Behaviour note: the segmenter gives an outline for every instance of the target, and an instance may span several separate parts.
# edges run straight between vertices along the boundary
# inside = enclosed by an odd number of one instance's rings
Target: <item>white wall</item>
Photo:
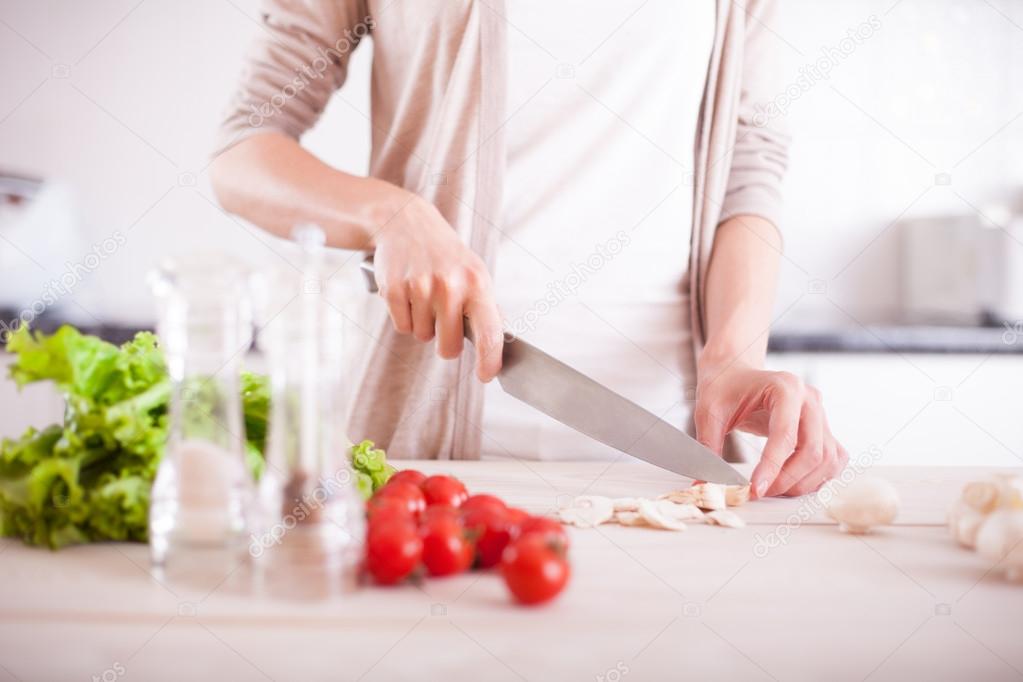
[[[823,46],[837,46],[848,30],[874,15],[881,27],[832,70],[830,79],[818,84],[791,106],[789,120],[795,136],[788,187],[787,256],[779,312],[799,300],[781,322],[790,325],[832,321],[850,322],[846,313],[865,321],[890,319],[897,311],[898,271],[897,229],[885,229],[895,218],[947,213],[975,214],[974,209],[1023,187],[1023,21],[1023,3],[1018,0],[824,0],[797,0],[783,3],[786,12],[775,33],[789,45],[781,51],[798,66],[818,58]],[[826,280],[828,296],[808,294],[807,279]],[[937,174],[949,173],[952,185],[936,185]],[[1007,248],[1023,248],[1007,238]]]
[[[240,68],[243,50],[259,29],[255,0],[110,0],[83,3],[71,1],[4,0],[0,14],[0,167],[66,180],[74,189],[82,212],[82,229],[87,235],[85,248],[120,229],[128,242],[94,271],[75,293],[75,300],[96,317],[126,320],[149,320],[152,312],[144,275],[165,256],[207,246],[227,249],[257,262],[272,262],[288,252],[279,243],[238,220],[225,216],[213,203],[206,167],[216,125]],[[369,67],[371,48],[356,51],[348,89],[329,106],[324,124],[307,138],[330,162],[355,172],[365,172],[368,155]],[[46,239],[18,246],[57,274],[63,269],[63,261],[48,263]]]
[[[771,27],[792,76],[873,14],[880,20],[880,29],[834,68],[829,80],[818,83],[792,103],[787,116],[796,134],[789,185],[787,255],[779,304],[780,326],[849,321],[836,305],[865,321],[892,316],[898,283],[895,231],[883,229],[895,216],[971,210],[966,201],[981,207],[1007,185],[1023,186],[1023,1],[1014,0],[789,0],[779,21]],[[211,204],[206,165],[213,129],[239,67],[243,47],[258,30],[255,0],[4,0],[0,14],[0,166],[62,179],[72,187],[80,204],[85,247],[120,229],[128,241],[90,275],[74,295],[81,308],[99,317],[146,320],[150,306],[142,277],[162,256],[203,245],[223,246],[255,259],[275,260],[280,249],[264,236],[227,217]],[[320,127],[306,138],[309,145],[335,164],[354,171],[364,170],[368,149],[368,48],[357,50],[348,87],[334,99]],[[48,262],[46,234],[18,246],[58,274],[64,262]],[[825,280],[828,295],[808,294],[808,280]],[[935,174],[950,172],[952,186],[935,186]]]

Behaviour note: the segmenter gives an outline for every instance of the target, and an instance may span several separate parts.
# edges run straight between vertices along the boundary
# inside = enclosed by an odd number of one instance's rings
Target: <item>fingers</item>
[[[726,415],[720,413],[721,411],[714,403],[712,399],[703,395],[698,395],[694,413],[694,417],[697,439],[708,448],[720,456],[722,453],[727,427]]]
[[[500,371],[502,364],[503,342],[503,329],[500,315],[496,305],[489,294],[483,297],[473,299],[468,303],[466,311],[473,334],[477,358],[476,363],[476,372],[479,379],[484,382],[490,382]]]
[[[464,335],[463,308],[464,284],[458,280],[446,280],[441,278],[433,285],[436,292],[436,316],[437,350],[439,356],[446,359],[452,359],[457,357],[462,353]]]
[[[387,282],[379,291],[387,302],[389,315],[398,333],[412,333],[418,339],[425,342],[437,337],[437,352],[440,357],[450,359],[459,357],[464,347],[464,318],[468,316],[476,341],[474,345],[477,351],[476,374],[484,382],[491,380],[500,371],[503,346],[503,328],[499,312],[490,290],[489,279],[481,263],[451,268],[440,274],[403,278]]]
[[[817,491],[823,485],[840,474],[848,463],[848,454],[846,450],[832,435],[825,419],[824,427],[825,437],[825,451],[824,458],[820,466],[788,490],[785,494],[792,496],[798,496]]]
[[[402,334],[408,334],[412,332],[412,316],[408,290],[403,284],[382,288],[379,293],[386,300],[389,315],[396,330]]]
[[[820,468],[825,458],[824,415],[819,395],[815,389],[808,387],[804,391],[805,395],[799,422],[797,448],[785,463],[774,482],[767,491],[767,496],[783,495],[806,477]]]
[[[779,475],[785,462],[793,452],[798,442],[799,426],[803,405],[802,382],[791,374],[777,373],[769,390],[768,406],[770,410],[767,441],[760,461],[753,472],[751,482],[753,492],[756,497],[763,497]]]
[[[432,291],[432,282],[430,277],[419,277],[409,282],[407,286],[410,293],[410,299],[412,319],[412,332],[417,339],[424,342],[431,340],[434,336],[435,330],[434,305],[431,299]]]

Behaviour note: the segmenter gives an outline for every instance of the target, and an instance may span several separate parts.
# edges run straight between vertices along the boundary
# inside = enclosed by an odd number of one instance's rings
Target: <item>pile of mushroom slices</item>
[[[585,495],[574,498],[571,503],[558,510],[558,516],[563,523],[583,528],[592,528],[605,523],[615,523],[625,526],[638,526],[665,530],[686,531],[687,522],[699,522],[731,528],[745,527],[744,521],[727,507],[740,506],[749,500],[749,486],[730,486],[701,482],[687,489],[670,492],[655,499],[639,498],[614,498],[592,495]]]
[[[1023,476],[1002,473],[992,475],[989,479],[970,482],[964,488],[960,497],[951,508],[948,518],[948,526],[952,535],[962,546],[972,549],[989,561],[1003,565],[1006,578],[1012,581],[1023,582]]]

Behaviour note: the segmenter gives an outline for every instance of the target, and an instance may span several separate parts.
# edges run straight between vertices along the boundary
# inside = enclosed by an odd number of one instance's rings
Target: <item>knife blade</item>
[[[502,368],[497,378],[503,390],[543,413],[583,434],[629,455],[682,476],[718,483],[748,485],[748,481],[720,457],[693,438],[650,412],[520,338],[506,336],[502,357]],[[377,292],[372,257],[368,257],[361,265],[371,292]],[[473,342],[471,329],[465,324],[465,337]]]

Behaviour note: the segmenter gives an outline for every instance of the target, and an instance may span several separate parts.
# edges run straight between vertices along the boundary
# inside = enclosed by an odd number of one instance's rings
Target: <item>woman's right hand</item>
[[[399,334],[413,333],[417,339],[426,342],[437,336],[437,352],[440,357],[450,359],[458,357],[463,349],[463,317],[468,318],[477,352],[476,373],[480,381],[489,382],[501,368],[503,333],[501,318],[493,296],[491,279],[482,260],[466,246],[434,206],[419,196],[402,199],[402,206],[375,237],[374,267],[380,295],[386,300],[392,322]]]

